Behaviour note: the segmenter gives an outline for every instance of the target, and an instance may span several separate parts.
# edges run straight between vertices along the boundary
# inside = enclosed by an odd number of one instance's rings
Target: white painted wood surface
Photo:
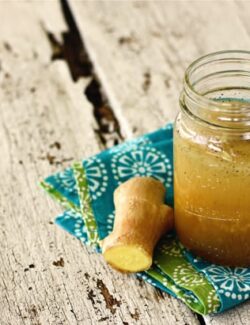
[[[123,131],[125,135],[140,134],[154,129],[175,118],[178,107],[178,99],[182,86],[182,79],[187,65],[200,56],[209,52],[227,49],[249,49],[250,43],[248,14],[250,10],[249,2],[234,3],[233,1],[117,1],[79,1],[69,0],[71,6],[90,55],[94,62],[97,73],[110,100],[111,105],[119,120]],[[147,74],[152,77],[147,82]]]
[[[70,5],[88,51],[93,62],[98,76],[120,123],[121,128],[125,137],[145,133],[173,120],[178,110],[178,98],[182,85],[182,79],[186,66],[196,58],[209,52],[232,49],[242,49],[249,50],[250,44],[250,25],[249,21],[250,9],[250,1],[237,2],[231,1],[146,1],[142,2],[132,1],[113,2],[103,1],[82,2],[70,0]],[[250,301],[222,315],[205,317],[205,323],[214,325],[227,324],[250,324]]]
[[[87,77],[74,84],[63,61],[51,61],[51,49],[44,29],[46,28],[58,35],[65,27],[60,11],[60,7],[54,2],[47,1],[44,10],[41,2],[0,2],[0,150],[1,154],[0,167],[1,190],[0,199],[0,325],[35,324],[33,325],[86,324],[200,324],[196,316],[179,301],[157,291],[148,285],[131,276],[121,275],[111,270],[98,255],[91,253],[76,240],[54,225],[52,221],[61,210],[49,197],[41,192],[37,184],[42,177],[67,166],[70,162],[95,153],[100,150],[99,142],[94,131],[96,124],[91,106],[83,95],[83,90],[89,81]]]
[[[94,131],[97,127],[92,107],[83,95],[83,91],[90,79],[85,77],[74,84],[63,61],[51,61],[51,48],[46,35],[46,29],[54,33],[59,40],[67,28],[57,1],[1,1],[0,6],[0,148],[1,155],[0,166],[1,191],[0,197],[0,325],[32,324],[36,325],[59,324],[184,324],[199,324],[197,317],[183,304],[175,299],[160,293],[132,276],[121,275],[111,270],[98,255],[91,253],[76,240],[52,224],[55,215],[61,212],[60,208],[38,188],[37,183],[42,177],[67,166],[70,162],[95,153],[101,149],[98,137]],[[249,6],[248,2],[169,2],[105,2],[71,1],[71,6],[99,77],[126,138],[151,130],[173,119],[178,109],[178,98],[184,69],[194,58],[209,51],[230,48],[248,49],[250,28],[248,17]],[[220,316],[204,318],[207,324],[250,324],[249,302],[245,304]]]

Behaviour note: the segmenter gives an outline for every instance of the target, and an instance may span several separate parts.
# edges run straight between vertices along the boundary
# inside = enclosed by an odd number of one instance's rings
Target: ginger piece
[[[135,177],[120,185],[114,192],[114,201],[116,212],[113,232],[102,241],[102,250],[105,260],[114,268],[123,272],[136,272],[146,270],[152,265],[153,251],[156,244],[162,235],[173,228],[174,221],[173,214],[173,209],[164,204],[165,189],[162,183],[150,177]]]

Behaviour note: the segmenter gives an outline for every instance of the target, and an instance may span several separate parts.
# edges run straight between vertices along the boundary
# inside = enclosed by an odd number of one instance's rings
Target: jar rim
[[[242,129],[243,128],[249,131],[250,127],[250,51],[238,50],[229,50],[210,53],[197,59],[189,65],[185,72],[184,79],[184,86],[182,94],[180,98],[181,104],[195,117],[204,122],[209,122],[209,124],[219,127]]]
[[[191,100],[200,101],[204,103],[204,104],[209,105],[212,109],[216,110],[220,109],[220,111],[227,112],[231,112],[230,108],[231,106],[230,102],[220,102],[217,100],[205,97],[199,92],[195,89],[191,82],[191,76],[195,69],[197,69],[203,65],[218,61],[230,61],[234,60],[241,61],[245,60],[249,61],[249,67],[250,65],[250,51],[244,50],[225,50],[221,51],[218,51],[207,54],[200,57],[192,62],[187,68],[184,75],[184,90],[187,95],[193,99]],[[245,102],[244,105],[241,105],[241,109],[245,107],[245,108],[250,109],[250,102]],[[250,69],[249,74],[250,76]],[[217,58],[217,60],[214,59]]]

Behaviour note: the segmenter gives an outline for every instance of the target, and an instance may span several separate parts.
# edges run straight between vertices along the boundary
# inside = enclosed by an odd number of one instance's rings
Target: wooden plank
[[[53,201],[41,192],[37,185],[38,180],[60,168],[66,167],[70,162],[92,154],[98,151],[99,147],[94,130],[96,126],[91,107],[82,94],[89,79],[80,80],[77,84],[73,84],[64,61],[50,61],[51,51],[43,26],[49,26],[51,32],[55,26],[61,26],[58,21],[41,24],[44,15],[34,3],[27,2],[2,2],[0,6],[1,29],[0,34],[0,150],[1,154],[0,169],[1,188],[0,197],[0,262],[0,314],[1,324],[43,324],[111,324],[199,324],[192,312],[178,301],[170,298],[131,276],[121,275],[109,269],[99,256],[90,252],[75,239],[53,225],[53,219],[61,210]],[[47,17],[61,19],[58,12]],[[50,9],[55,10],[54,4]],[[60,32],[56,27],[55,32]]]
[[[249,50],[250,41],[249,37],[250,33],[248,17],[250,10],[250,4],[245,2],[236,3],[227,1],[212,2],[208,1],[197,2],[193,1],[184,1],[180,3],[172,1],[140,2],[111,2],[106,1],[82,2],[71,0],[70,4],[86,46],[93,61],[98,75],[120,123],[124,135],[128,137],[150,131],[169,121],[173,120],[178,110],[178,99],[181,88],[184,71],[188,64],[196,58],[209,52],[232,49],[241,49]],[[204,317],[207,324],[249,324],[249,301],[241,306],[219,316]]]
[[[250,305],[249,301],[245,303],[244,304],[234,308],[219,315],[213,316],[206,316],[205,319],[206,324],[213,325],[249,325],[250,321]]]
[[[249,49],[249,37],[236,12],[233,3],[226,1],[213,2],[209,1],[181,1],[165,1],[132,2],[86,1],[82,2],[71,0],[69,2],[90,55],[95,64],[96,71],[108,96],[112,106],[120,122],[123,132],[127,136],[134,134],[141,134],[154,129],[175,118],[178,107],[178,99],[182,86],[182,80],[186,66],[199,56],[212,51],[237,48],[244,49]]]

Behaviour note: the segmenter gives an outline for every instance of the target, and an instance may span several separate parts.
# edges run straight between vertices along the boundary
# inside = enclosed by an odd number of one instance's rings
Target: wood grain
[[[64,61],[51,61],[51,48],[45,31],[46,27],[52,32],[55,25],[55,34],[60,34],[60,29],[65,30],[58,4],[47,2],[46,13],[42,11],[41,3],[21,2],[1,2],[0,7],[0,19],[1,23],[0,38],[0,150],[1,154],[0,167],[1,190],[0,195],[0,319],[2,325],[37,324],[71,324],[199,324],[197,317],[182,303],[159,292],[132,276],[124,276],[110,270],[98,255],[92,253],[78,241],[53,225],[53,219],[61,210],[52,200],[42,193],[37,184],[42,177],[67,166],[70,162],[95,153],[100,150],[99,141],[94,130],[96,126],[92,107],[83,95],[83,91],[89,81],[88,77],[74,84]],[[53,15],[53,9],[58,11]]]
[[[69,2],[90,55],[95,65],[95,68],[120,123],[125,136],[145,133],[158,127],[174,119],[178,110],[178,99],[182,86],[182,79],[187,65],[200,56],[210,52],[228,49],[249,49],[250,42],[248,33],[242,22],[241,8],[230,1],[124,1],[120,2],[100,1],[86,1],[82,2],[71,0]],[[249,3],[243,5],[249,10]]]

